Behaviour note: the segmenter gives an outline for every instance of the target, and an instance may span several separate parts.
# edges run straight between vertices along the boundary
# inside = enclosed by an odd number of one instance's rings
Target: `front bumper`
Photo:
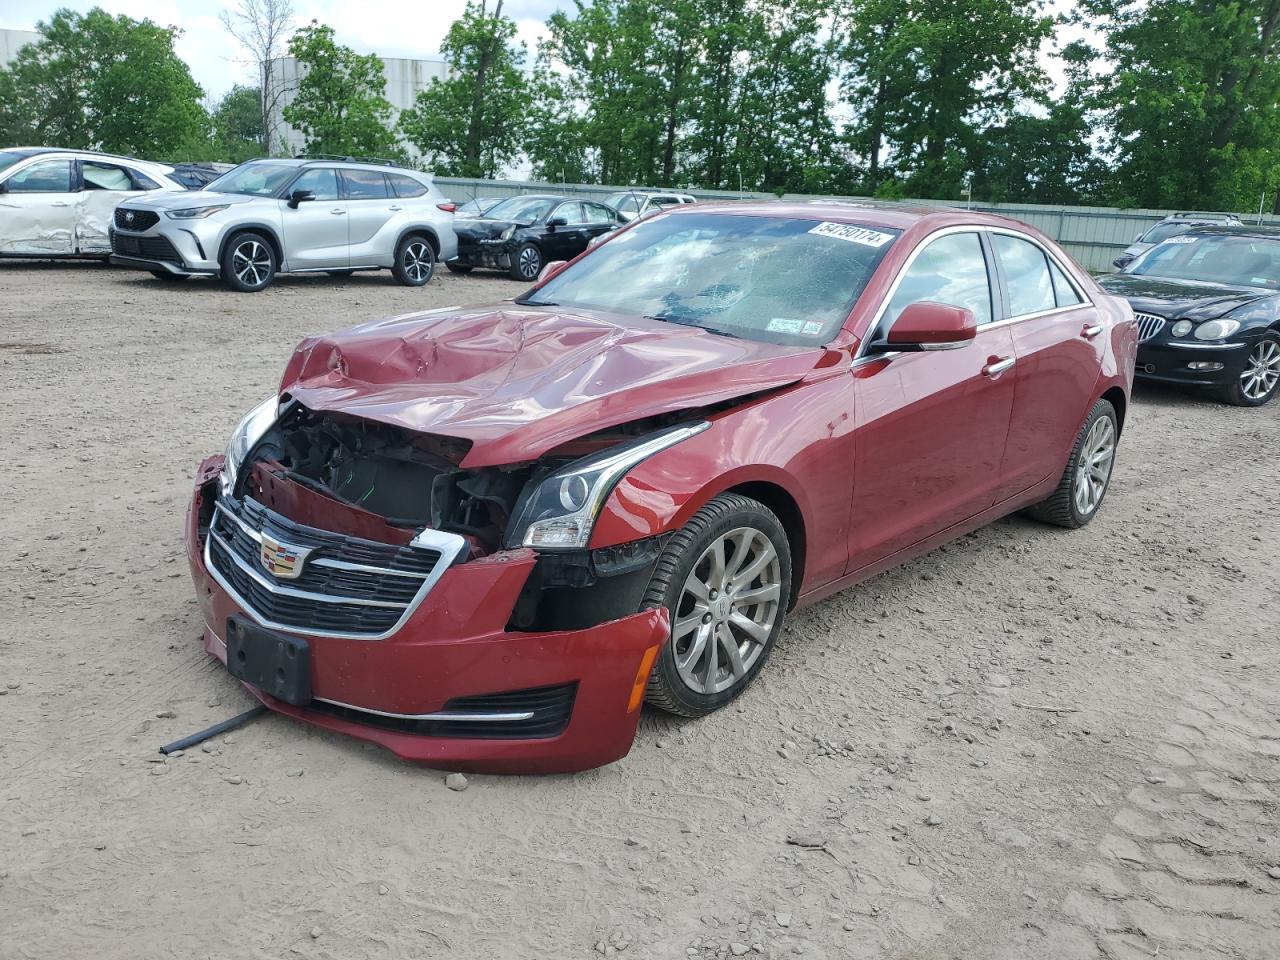
[[[456,257],[452,262],[459,265],[491,269],[506,270],[510,269],[512,253],[517,245],[512,240],[459,240]]]
[[[220,266],[215,258],[218,247],[218,229],[191,229],[174,227],[162,221],[144,232],[121,231],[113,226],[109,231],[112,254],[109,261],[115,265],[134,269],[161,270],[177,275],[209,275],[218,273]]]
[[[1248,342],[1213,343],[1188,340],[1175,341],[1162,334],[1156,340],[1139,344],[1136,363],[1136,376],[1143,380],[1198,386],[1227,386],[1241,375],[1248,353]]]
[[[311,648],[313,699],[309,706],[289,705],[246,683],[246,688],[271,709],[321,727],[381,745],[403,758],[450,769],[500,773],[559,773],[589,769],[625,757],[635,737],[640,708],[632,708],[636,686],[648,677],[642,669],[670,633],[666,609],[650,610],[584,630],[533,633],[507,630],[512,608],[537,559],[531,550],[501,552],[448,569],[398,631],[384,640],[350,640],[299,633]],[[520,739],[487,735],[484,723],[475,723],[475,736],[420,734],[421,722],[402,719],[444,714],[450,701],[502,693],[571,685],[577,685],[567,725],[555,736]],[[203,643],[207,652],[227,663],[225,624],[234,614],[259,619],[218,582],[205,564],[199,519],[205,498],[213,492],[222,457],[212,457],[201,464],[187,519],[185,546],[204,621]]]

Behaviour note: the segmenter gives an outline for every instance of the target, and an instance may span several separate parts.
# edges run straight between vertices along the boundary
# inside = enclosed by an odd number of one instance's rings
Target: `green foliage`
[[[515,45],[516,24],[501,15],[502,0],[491,17],[486,14],[483,4],[472,1],[451,27],[440,49],[453,71],[447,80],[433,79],[429,87],[418,94],[414,106],[401,114],[400,127],[406,138],[420,150],[428,166],[441,176],[495,177],[519,155],[524,140],[530,85],[523,69],[527,53],[523,44]]]
[[[1097,54],[1108,69],[1090,85],[1091,103],[1106,127],[1105,146],[1116,162],[1110,197],[1116,203],[1138,206],[1234,210],[1254,209],[1262,191],[1274,191],[1280,178],[1280,0],[1079,0],[1077,19],[1101,26],[1104,42]]]
[[[0,70],[0,135],[7,144],[22,142],[176,159],[203,152],[207,143],[209,118],[200,104],[201,90],[172,48],[179,31],[94,8],[85,14],[63,9],[38,26],[40,40],[23,48],[7,70]]]
[[[382,61],[375,55],[359,55],[349,48],[336,43],[333,28],[314,22],[296,32],[289,44],[289,52],[306,69],[294,98],[283,110],[283,119],[304,134],[307,153],[398,158],[403,154],[391,127],[393,108],[384,96],[385,84]]]
[[[213,152],[218,160],[236,163],[265,155],[261,106],[261,92],[259,88],[235,85],[222,99],[212,113],[213,135]]]

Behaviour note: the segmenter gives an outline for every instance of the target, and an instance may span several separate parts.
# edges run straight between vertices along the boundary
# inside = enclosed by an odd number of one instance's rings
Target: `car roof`
[[[426,174],[389,161],[363,160],[357,158],[333,156],[329,157],[253,158],[244,163],[267,164],[301,168],[316,165],[337,165],[347,168],[407,174],[430,178],[431,174]]]
[[[998,226],[1025,232],[1034,232],[1025,224],[1011,218],[960,208],[920,205],[893,201],[820,199],[816,200],[748,200],[704,202],[667,208],[663,216],[688,216],[703,213],[716,213],[826,221],[885,227],[902,230],[917,226],[938,227],[957,225]]]
[[[1268,239],[1280,239],[1280,226],[1272,225],[1226,225],[1207,225],[1198,227],[1183,235],[1249,236]]]
[[[162,162],[146,160],[133,156],[84,149],[41,146],[21,146],[0,149],[0,152],[17,153],[27,157],[48,154],[67,154],[84,157],[91,157],[123,161],[160,170],[170,170],[172,165]]]

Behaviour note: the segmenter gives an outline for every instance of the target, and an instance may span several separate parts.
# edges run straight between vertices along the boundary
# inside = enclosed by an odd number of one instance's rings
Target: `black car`
[[[508,198],[474,219],[455,219],[454,228],[458,242],[458,257],[445,264],[454,273],[466,273],[477,267],[507,271],[513,279],[527,281],[535,280],[546,263],[571,259],[585,250],[593,238],[617,228],[623,221],[614,209],[600,202],[553,195],[528,195]]]
[[[1243,406],[1261,406],[1276,397],[1280,383],[1280,227],[1201,227],[1158,244],[1119,273],[1098,279],[1106,290],[1129,300],[1140,326],[1136,374],[1141,378],[1216,389],[1227,402]]]

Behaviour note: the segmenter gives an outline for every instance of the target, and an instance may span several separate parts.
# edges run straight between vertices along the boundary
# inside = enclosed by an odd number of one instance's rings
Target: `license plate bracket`
[[[306,706],[312,700],[310,647],[305,639],[266,629],[239,615],[228,618],[226,629],[227,669],[231,675],[256,687],[276,698],[297,706]]]
[[[140,242],[135,237],[117,237],[117,249],[120,253],[127,254],[136,254],[140,253]]]

